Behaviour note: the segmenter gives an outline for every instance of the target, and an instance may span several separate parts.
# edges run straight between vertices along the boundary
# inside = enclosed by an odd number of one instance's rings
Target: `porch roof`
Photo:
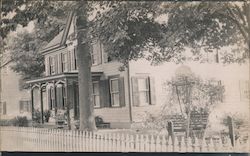
[[[78,77],[78,72],[64,72],[66,73],[62,73],[54,75],[47,76],[34,79],[26,81],[26,85],[27,84],[43,83],[55,80],[58,80],[66,78],[71,78],[75,79],[73,78],[77,79]],[[91,72],[93,78],[94,77],[99,77],[104,73],[102,72]]]

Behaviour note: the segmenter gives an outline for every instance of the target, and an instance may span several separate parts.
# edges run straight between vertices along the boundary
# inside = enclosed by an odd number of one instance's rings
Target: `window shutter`
[[[57,89],[56,93],[57,95],[56,99],[57,97],[57,107],[58,109],[62,109],[63,107],[63,98],[62,91],[63,93],[62,86],[59,86],[55,89]]]
[[[156,103],[155,87],[155,82],[154,77],[150,76],[149,78],[149,82],[150,96],[150,103],[151,105],[155,105]]]
[[[67,53],[67,71],[71,71],[71,52],[69,50]]]
[[[125,107],[126,106],[125,101],[125,92],[124,81],[124,77],[120,77],[119,80],[119,95],[120,105],[121,107]]]
[[[56,55],[54,56],[54,60],[55,62],[54,61],[55,67],[55,74],[58,74],[58,55]]]
[[[51,58],[47,57],[45,59],[46,70],[45,71],[46,76],[50,75],[50,63],[49,59]]]
[[[133,102],[133,106],[139,106],[140,102],[139,97],[138,82],[138,78],[134,77],[131,78],[132,84],[132,94],[133,92],[132,96]]]
[[[102,55],[101,44],[102,43],[98,42],[99,47],[98,45],[99,49],[98,47],[98,55],[97,53],[98,57],[98,64],[101,64],[102,62]]]
[[[6,115],[7,113],[6,102],[3,102],[3,114]]]
[[[59,72],[57,73],[63,73],[62,66],[62,53],[60,53],[58,59],[58,70]]]
[[[51,104],[51,88],[48,88],[48,101],[49,109],[51,110],[52,109]]]
[[[99,85],[100,83],[99,87],[100,85],[100,107],[110,107],[110,97],[109,84],[109,80],[100,80]]]

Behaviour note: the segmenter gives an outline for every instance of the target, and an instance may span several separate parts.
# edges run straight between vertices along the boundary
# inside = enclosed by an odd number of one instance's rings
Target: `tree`
[[[7,16],[10,12],[15,13],[12,18],[6,18],[1,21],[1,36],[5,38],[10,31],[16,29],[18,24],[25,26],[32,20],[37,20],[36,24],[41,27],[49,21],[50,17],[63,17],[69,10],[73,10],[77,19],[76,25],[78,42],[77,47],[77,57],[81,60],[78,61],[79,79],[79,94],[82,95],[79,99],[80,107],[80,129],[87,129],[92,130],[94,126],[93,111],[90,93],[91,88],[90,55],[90,42],[97,39],[101,40],[104,44],[109,56],[120,61],[126,66],[129,60],[135,60],[141,58],[145,58],[156,63],[162,61],[169,61],[174,58],[179,58],[184,56],[182,52],[184,51],[186,46],[194,48],[205,47],[208,52],[211,47],[218,48],[236,43],[243,36],[233,33],[240,31],[236,24],[228,21],[224,16],[217,16],[215,13],[223,12],[223,3],[231,9],[231,3],[224,2],[219,5],[212,3],[205,3],[154,2],[135,2],[115,1],[93,2],[79,1],[75,2],[67,1],[63,2],[51,1],[29,1],[3,0],[3,15]],[[167,13],[166,22],[162,24],[156,19]],[[248,18],[247,13],[249,6],[249,2],[244,2],[243,5],[246,9],[242,12]],[[97,13],[93,20],[89,20],[89,15],[96,11]],[[44,35],[45,40],[49,40],[50,36]],[[224,24],[221,30],[220,23]],[[246,58],[250,55],[243,55]],[[220,19],[218,23],[216,19]]]
[[[7,44],[11,54],[9,55],[11,56],[10,60],[15,62],[15,63],[12,67],[12,69],[16,72],[21,74],[23,80],[31,79],[33,78],[42,76],[42,74],[44,70],[44,60],[40,53],[38,53],[38,52],[41,47],[40,43],[36,37],[36,40],[32,40],[35,38],[32,33],[26,32],[21,32],[23,33],[18,33],[17,36],[13,37]]]
[[[206,52],[212,52],[213,49],[220,49],[225,46],[231,46],[232,49],[234,47],[233,54],[228,52],[223,56],[224,62],[243,62],[249,59],[250,49],[250,5],[249,1],[243,1],[241,2],[194,2],[184,3],[180,2],[174,3],[163,3],[161,12],[168,14],[168,20],[166,21],[166,25],[167,33],[164,40],[160,43],[162,47],[168,47],[167,50],[177,50],[176,53],[178,53],[186,46],[194,48],[194,54],[199,54],[202,47]]]

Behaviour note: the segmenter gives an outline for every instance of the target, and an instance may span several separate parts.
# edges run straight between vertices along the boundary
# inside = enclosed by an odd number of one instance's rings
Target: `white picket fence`
[[[173,142],[172,139],[168,139],[168,136],[156,135],[138,135],[115,133],[102,133],[83,131],[79,131],[55,129],[34,128],[28,127],[0,127],[0,147],[1,147],[0,151],[54,151],[77,152],[79,151],[84,152],[249,152],[249,146],[248,142],[242,142],[238,140],[236,142],[236,146],[232,147],[228,137],[224,142],[220,139],[216,141],[210,140],[205,140],[201,141],[197,139],[190,139],[190,138],[185,141],[184,138],[179,139],[175,138]]]

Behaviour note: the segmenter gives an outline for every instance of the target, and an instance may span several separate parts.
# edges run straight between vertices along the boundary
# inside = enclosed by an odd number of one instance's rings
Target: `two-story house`
[[[147,114],[158,114],[161,110],[161,106],[167,103],[166,94],[164,83],[172,77],[180,66],[173,63],[167,63],[157,66],[152,66],[147,60],[130,61],[128,67],[123,71],[119,71],[120,63],[109,59],[101,43],[98,41],[92,45],[92,67],[91,67],[93,86],[93,92],[92,92],[95,116],[101,116],[106,122],[110,122],[112,128],[129,128],[133,123],[142,122]],[[45,76],[40,78],[28,81],[31,86],[31,94],[32,112],[36,109],[45,110],[50,110],[55,114],[60,110],[70,109],[70,115],[72,119],[79,119],[79,108],[78,95],[78,77],[77,60],[75,48],[77,43],[71,38],[75,33],[75,17],[70,13],[65,27],[41,52],[45,58]],[[229,65],[225,67],[220,64],[210,64],[188,63],[193,72],[204,78],[215,78],[222,81],[226,88],[226,99],[222,107],[233,109],[238,108],[249,111],[248,105],[249,89],[246,85],[249,85],[249,71],[248,66]]]
[[[22,84],[24,83],[20,75],[12,70],[10,66],[14,65],[14,61],[11,61],[10,57],[8,57],[9,52],[1,58],[3,59],[0,59],[0,89],[0,120],[12,119],[13,118],[17,116],[26,116],[31,119],[31,110],[30,95],[29,90],[26,90],[22,88]]]

